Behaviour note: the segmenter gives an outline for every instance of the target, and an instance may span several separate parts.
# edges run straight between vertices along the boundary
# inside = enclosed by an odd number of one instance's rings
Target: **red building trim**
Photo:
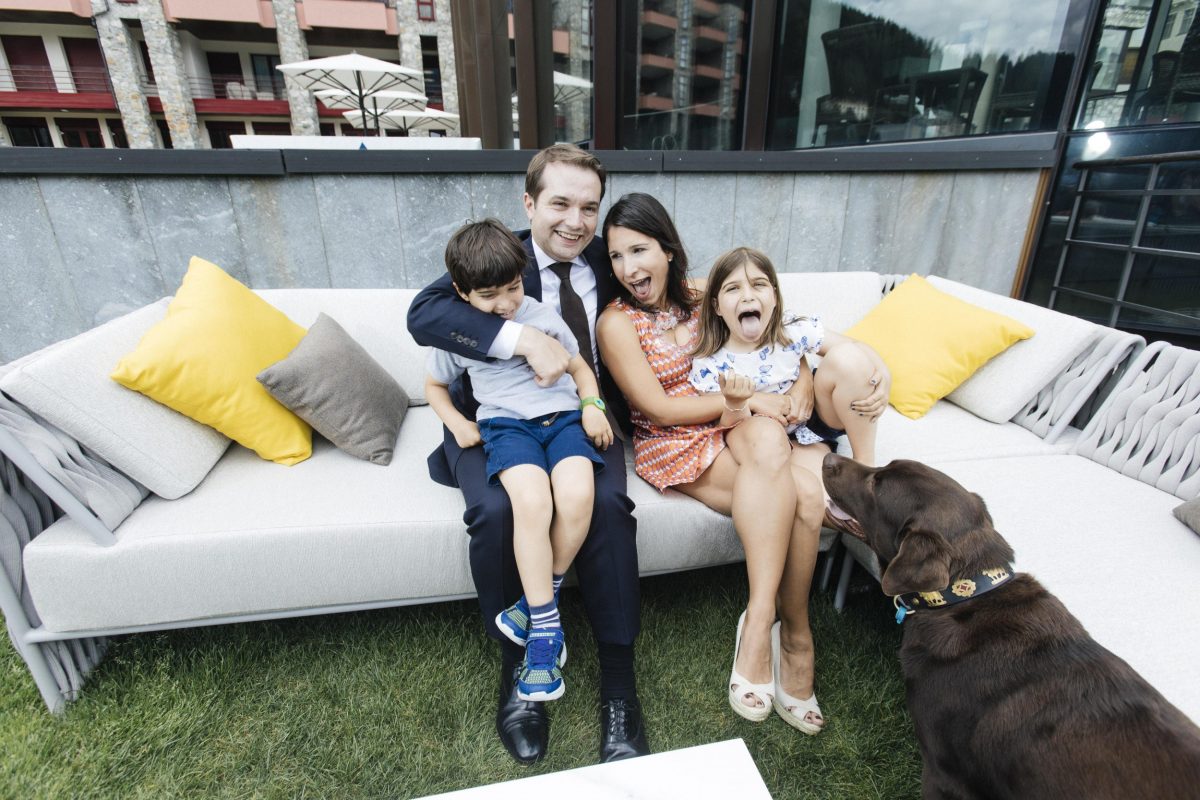
[[[41,109],[86,110],[116,110],[115,100],[111,94],[103,93],[74,93],[15,91],[2,91],[0,95],[0,108],[18,109],[22,108]]]

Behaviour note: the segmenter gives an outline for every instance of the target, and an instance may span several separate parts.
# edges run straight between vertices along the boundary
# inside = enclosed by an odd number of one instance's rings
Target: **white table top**
[[[557,772],[432,796],[424,800],[526,800],[532,797],[555,797],[573,800],[634,800],[685,797],[693,800],[772,800],[770,795],[743,741],[739,738],[610,763]]]

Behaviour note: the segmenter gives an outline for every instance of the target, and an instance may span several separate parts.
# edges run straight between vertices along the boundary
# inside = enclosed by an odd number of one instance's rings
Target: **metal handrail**
[[[0,69],[0,91],[17,91],[71,93],[112,93],[112,87],[107,70],[101,67],[80,67],[63,70],[57,70],[46,67],[16,65],[5,69]]]

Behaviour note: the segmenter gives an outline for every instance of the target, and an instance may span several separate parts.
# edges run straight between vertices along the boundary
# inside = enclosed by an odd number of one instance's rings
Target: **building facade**
[[[341,135],[352,132],[339,111],[323,107],[274,68],[281,63],[354,52],[424,70],[430,106],[453,112],[458,109],[449,0],[123,0],[0,0],[0,143],[18,146],[227,148],[232,134],[306,134]]]

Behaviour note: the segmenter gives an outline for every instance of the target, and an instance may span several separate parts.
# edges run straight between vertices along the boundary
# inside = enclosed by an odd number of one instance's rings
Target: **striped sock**
[[[552,575],[552,587],[556,600],[564,579],[565,575],[561,574]]]
[[[561,628],[561,624],[560,617],[556,601],[552,599],[549,603],[543,605],[530,607],[531,630],[542,628]]]

